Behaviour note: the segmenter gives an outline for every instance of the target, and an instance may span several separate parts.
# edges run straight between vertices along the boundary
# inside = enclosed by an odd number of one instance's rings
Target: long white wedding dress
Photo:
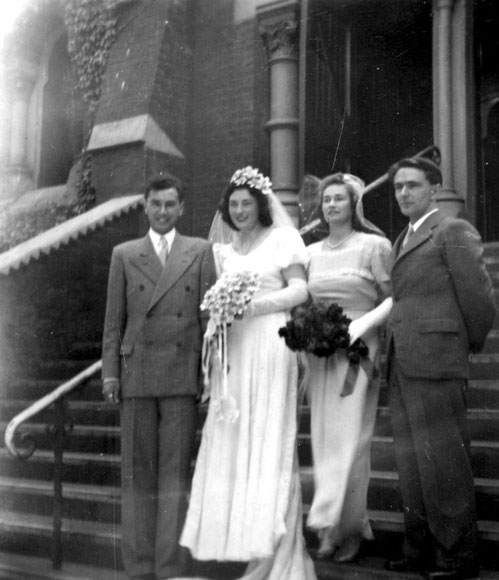
[[[298,370],[296,356],[278,335],[278,329],[286,324],[288,312],[280,311],[234,321],[228,331],[228,388],[235,399],[240,415],[236,422],[217,421],[214,402],[217,398],[217,385],[213,387],[195,470],[188,512],[180,543],[190,549],[194,558],[201,560],[249,561],[244,580],[316,580],[313,562],[307,554],[302,533],[301,491],[296,451]],[[268,236],[250,253],[241,256],[231,245],[215,245],[215,256],[222,271],[251,270],[260,273],[261,285],[253,300],[286,287],[281,270],[292,264],[306,264],[308,258],[301,238],[295,228],[283,227],[271,230]]]

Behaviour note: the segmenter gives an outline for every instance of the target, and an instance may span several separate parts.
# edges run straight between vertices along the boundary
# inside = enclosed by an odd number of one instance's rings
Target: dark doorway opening
[[[497,33],[499,29],[499,6],[496,0],[481,0],[477,2],[475,13],[475,64],[477,84],[477,126],[479,130],[478,141],[482,146],[478,148],[479,190],[477,202],[477,226],[485,241],[499,241],[499,58],[499,37]]]
[[[67,38],[64,34],[55,43],[48,63],[47,78],[43,93],[43,106],[42,121],[40,167],[38,181],[38,188],[47,187],[66,183],[73,161],[73,149],[70,137],[70,127],[68,105],[70,97],[70,76],[69,59],[67,51]]]
[[[346,2],[324,0],[311,3],[308,25],[306,68],[305,172],[319,176],[338,171],[346,171],[356,174],[368,183],[385,173],[390,164],[403,157],[412,155],[432,144],[432,29],[431,2],[408,0],[363,0]],[[364,203],[366,216],[383,230],[393,240],[407,223],[400,213],[388,185],[383,185],[365,196]]]

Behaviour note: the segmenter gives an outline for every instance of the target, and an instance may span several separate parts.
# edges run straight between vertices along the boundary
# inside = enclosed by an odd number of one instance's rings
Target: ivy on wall
[[[68,51],[74,70],[74,82],[75,96],[82,99],[88,105],[90,113],[94,113],[101,93],[101,80],[108,60],[110,49],[116,38],[120,9],[136,0],[67,0],[65,7],[65,22],[68,33]]]
[[[65,6],[65,22],[68,34],[68,52],[73,69],[73,82],[72,115],[82,126],[82,149],[83,153],[81,177],[77,194],[79,200],[75,209],[76,213],[81,213],[90,207],[95,201],[95,193],[91,184],[91,157],[85,150],[94,122],[95,113],[101,94],[101,82],[107,63],[111,47],[116,39],[119,17],[121,9],[136,0],[67,0]]]
[[[64,16],[68,39],[68,52],[72,69],[70,106],[68,112],[71,121],[76,155],[81,155],[77,168],[76,194],[77,200],[73,206],[61,205],[55,201],[33,211],[25,210],[2,214],[0,221],[0,253],[72,217],[88,210],[95,202],[95,191],[92,186],[91,173],[91,156],[86,149],[93,125],[95,114],[101,93],[101,83],[111,48],[119,32],[119,26],[127,24],[119,22],[123,9],[138,0],[34,0],[19,17],[17,24],[19,29],[23,30],[37,21],[40,15],[54,4],[60,3],[64,8]]]

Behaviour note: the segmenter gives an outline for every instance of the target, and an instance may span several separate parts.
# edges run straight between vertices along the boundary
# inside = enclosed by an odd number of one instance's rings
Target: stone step
[[[126,574],[121,570],[64,562],[61,571],[52,570],[49,559],[28,555],[23,555],[0,552],[0,579],[5,580],[127,580]],[[355,562],[347,565],[335,563],[331,561],[315,561],[314,565],[318,580],[401,580],[421,580],[421,575],[414,573],[407,573],[401,574],[384,570],[384,564],[385,558],[377,555],[371,555],[370,550],[362,550],[359,559]],[[234,580],[238,572],[233,565],[210,564],[211,571],[205,563],[204,570],[200,570],[199,563],[196,568],[206,578],[217,580]],[[497,580],[497,571],[481,569],[480,580]]]
[[[499,410],[499,362],[496,374],[482,371],[483,369],[472,373],[472,378],[468,383],[468,388],[466,396],[468,409],[472,409]],[[379,406],[386,407],[388,404],[386,384],[382,383],[379,399]]]
[[[488,381],[469,381],[468,402],[476,405],[469,405],[468,415],[471,437],[475,439],[499,439],[499,408],[495,408],[492,404],[495,398],[499,396],[499,380]],[[119,408],[107,405],[103,400],[84,400],[70,397],[68,406],[69,413],[74,425],[96,426],[113,428],[119,426]],[[11,419],[31,405],[35,401],[27,399],[0,399],[0,429],[2,433],[5,426]],[[391,430],[389,410],[386,404],[386,393],[384,389],[380,397],[376,425],[376,434],[387,435],[391,434]],[[45,424],[52,423],[54,416],[53,407],[49,407],[31,419],[32,424]],[[310,407],[305,403],[300,410],[300,431],[308,433],[310,429]],[[199,414],[198,429],[202,428],[208,405],[201,405]]]
[[[471,355],[470,360],[471,363],[470,368],[470,380],[491,380],[499,378],[499,354],[495,353],[481,353],[477,354]]]
[[[96,359],[80,360],[69,360],[65,359],[57,360],[46,359],[36,368],[28,369],[27,378],[14,380],[7,384],[2,386],[2,396],[7,399],[14,398],[38,399],[50,392],[92,364]],[[499,316],[497,316],[497,325],[490,333],[482,352],[470,356],[470,379],[474,381],[481,380],[497,380],[499,376]],[[70,396],[75,399],[102,400],[100,376],[96,375],[79,387]],[[386,385],[385,359],[382,355],[380,373],[382,386]]]
[[[65,452],[63,458],[63,481],[69,483],[79,483],[100,486],[118,486],[120,482],[120,457],[116,454],[95,454],[83,452]],[[31,458],[23,460],[12,457],[4,447],[0,452],[0,472],[4,477],[17,478],[38,479],[51,481],[53,477],[53,452],[46,450],[36,450]]]
[[[121,570],[120,528],[118,525],[93,521],[62,519],[63,559],[76,563],[93,564],[97,563],[104,568],[112,568],[116,565]],[[51,551],[52,529],[52,520],[51,516],[45,516],[0,510],[0,544],[5,551],[21,553],[26,552],[30,555],[50,557]]]
[[[106,404],[102,399],[98,400],[88,400],[74,399],[70,396],[68,405],[71,417],[75,424],[107,426],[111,427],[115,426],[119,426],[119,408]],[[35,401],[26,399],[0,399],[0,421],[7,422],[30,406]],[[54,416],[53,405],[33,417],[32,421],[38,423],[47,423],[52,422]]]
[[[38,557],[30,554],[20,554],[16,553],[0,552],[0,580],[127,580],[127,577],[123,571],[111,568],[104,568],[97,566],[77,564],[70,562],[63,562],[62,568],[58,570],[53,569],[49,558]]]
[[[467,413],[467,417],[471,440],[488,441],[486,440],[495,441],[499,440],[499,410],[494,409],[490,410],[486,409],[469,409]],[[389,408],[385,406],[378,407],[375,431],[375,435],[386,436],[391,436],[392,432],[390,414]],[[310,419],[308,414],[307,420],[307,424],[308,428]]]
[[[50,393],[57,388],[67,380],[71,378],[74,374],[62,379],[16,379],[2,386],[1,393],[4,400],[14,399],[25,399],[35,401]],[[97,375],[89,380],[72,391],[70,396],[72,400],[85,400],[102,401],[102,387],[100,379]]]
[[[91,484],[73,483],[65,482],[63,486],[63,511],[64,517],[77,520],[90,520],[109,523],[121,521],[121,487],[117,486],[100,486]],[[45,480],[7,477],[0,476],[0,510],[15,511],[21,513],[45,516],[50,516],[54,509],[54,495],[53,482]]]
[[[493,328],[489,333],[486,342],[482,351],[482,354],[497,354],[499,351],[499,328]]]
[[[120,525],[63,519],[62,525],[63,541],[63,557],[66,563],[92,565],[118,571],[122,570],[120,543]],[[0,510],[0,540],[3,550],[14,553],[47,558],[51,551],[52,519],[48,517],[18,513]],[[401,545],[403,529],[403,521],[402,514],[379,511],[370,511],[370,518],[376,541],[364,543],[361,561],[354,566],[367,566],[368,559],[375,555],[378,563],[376,565],[386,578],[414,578],[418,576],[408,575],[386,575],[382,568],[383,560],[397,553]],[[479,526],[481,541],[482,561],[487,570],[495,571],[496,577],[499,567],[494,556],[499,538],[499,527],[496,522],[480,521]],[[193,572],[207,577],[221,579],[237,578],[241,573],[243,568],[241,564],[221,564],[195,562]],[[353,570],[350,566],[334,567],[333,562],[320,562],[318,566],[319,579],[336,578],[333,572],[344,569]],[[313,558],[317,545],[316,536],[305,530],[307,545]],[[358,577],[349,575],[345,578]]]
[[[119,427],[84,426],[78,425],[67,435],[64,453],[64,473],[68,481],[92,483],[91,477],[99,477],[99,481],[108,486],[110,481],[119,478],[119,474],[114,473],[119,467],[120,440]],[[34,434],[38,449],[28,461],[22,462],[10,456],[7,450],[0,450],[0,473],[18,476],[29,473],[29,477],[35,477],[39,468],[44,475],[39,478],[51,478],[52,467],[51,460],[53,455],[51,441],[44,424],[25,424],[26,432]],[[488,440],[473,440],[471,446],[473,471],[477,477],[499,478],[499,442]],[[374,435],[371,456],[372,468],[376,470],[396,471],[392,438],[388,435]],[[312,465],[311,437],[309,433],[301,432],[298,439],[298,453],[300,465],[305,466]],[[199,445],[200,435],[198,431],[197,444]],[[0,426],[2,433],[5,428],[4,424]]]
[[[81,453],[76,459],[72,456],[68,457],[67,466],[71,471],[72,477],[67,479],[67,474],[63,485],[64,511],[67,517],[84,520],[93,519],[102,522],[120,522],[120,511],[119,464],[115,461],[108,469],[114,472],[114,486],[111,482],[111,477],[107,476],[107,485],[98,485],[94,483],[82,483],[80,478],[75,480],[75,469],[70,466],[77,458],[81,458]],[[39,459],[37,468],[31,470],[31,479],[29,470],[23,469],[18,473],[0,477],[0,509],[13,509],[23,512],[44,515],[52,513],[53,484],[50,479],[41,480],[40,476],[52,474],[52,470],[47,468],[52,458],[38,451]],[[368,504],[371,509],[387,511],[401,511],[401,506],[398,485],[398,478],[395,471],[372,470]],[[499,521],[499,479],[485,478],[476,476],[475,482],[479,518]],[[313,471],[312,467],[302,466],[300,470],[304,503],[310,503],[314,494]],[[392,461],[378,461],[391,468]],[[19,467],[20,460],[14,460],[15,465]],[[83,461],[90,461],[87,453]],[[9,469],[4,469],[2,473],[9,473]],[[45,471],[39,466],[43,463]]]

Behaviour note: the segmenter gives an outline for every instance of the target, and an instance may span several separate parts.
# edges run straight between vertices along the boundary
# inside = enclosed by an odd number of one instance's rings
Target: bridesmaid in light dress
[[[341,396],[350,363],[344,353],[339,352],[326,359],[308,355],[310,374],[307,392],[311,409],[311,429],[314,470],[315,493],[306,524],[318,533],[320,542],[318,558],[334,557],[336,562],[349,562],[355,559],[363,539],[373,539],[367,511],[367,492],[370,474],[370,450],[376,415],[379,387],[379,381],[368,376],[361,367],[358,373],[353,392],[347,396]],[[363,181],[353,175],[339,173],[324,178],[319,185],[321,219],[329,228],[328,237],[307,247],[310,258],[308,269],[308,289],[314,301],[337,302],[353,321],[349,329],[352,344],[360,336],[369,348],[369,356],[377,367],[379,356],[379,329],[386,319],[390,309],[388,263],[391,245],[382,232],[364,217],[362,205]]]

